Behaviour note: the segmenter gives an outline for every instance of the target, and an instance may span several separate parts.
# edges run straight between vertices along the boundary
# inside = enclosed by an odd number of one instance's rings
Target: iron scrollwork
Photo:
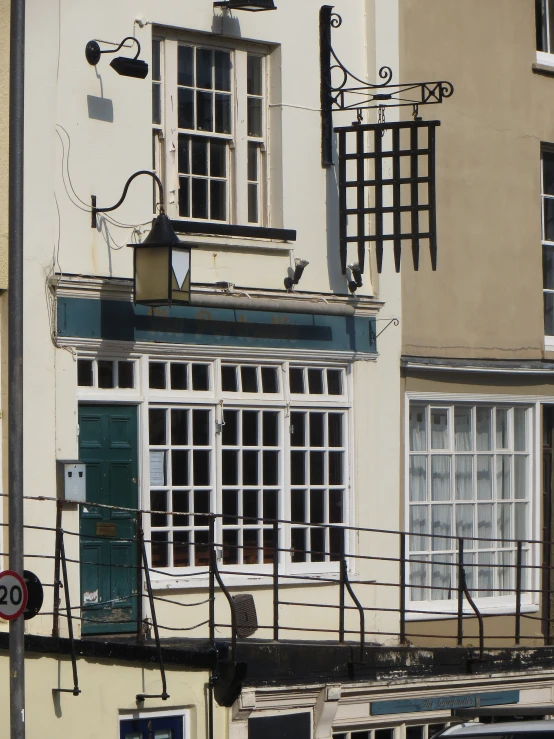
[[[439,104],[454,93],[454,86],[449,81],[439,81],[397,84],[393,83],[393,70],[387,66],[381,67],[379,71],[380,82],[373,84],[367,82],[354,75],[340,60],[333,49],[331,39],[331,29],[339,28],[342,24],[341,16],[333,12],[333,6],[323,6],[320,11],[321,98],[322,118],[322,165],[327,166],[333,165],[332,148],[333,110],[342,111],[356,111],[359,121],[363,110],[379,109],[382,118],[386,107],[412,107],[414,116],[417,121],[419,105]],[[340,80],[339,84],[333,84],[333,76],[337,78],[337,72]]]

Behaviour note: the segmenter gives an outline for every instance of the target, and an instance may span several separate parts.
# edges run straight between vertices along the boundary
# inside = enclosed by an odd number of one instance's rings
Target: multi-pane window
[[[178,112],[177,119],[178,131],[179,215],[188,218],[228,221],[228,194],[229,146],[232,139],[231,113],[233,100],[231,84],[231,52],[179,44],[178,49],[178,71],[177,78]]]
[[[535,0],[536,14],[536,35],[537,51],[547,53],[554,53],[554,0]]]
[[[136,361],[132,360],[93,359],[79,358],[77,361],[77,382],[78,386],[83,388],[108,389],[134,389],[136,386]]]
[[[157,171],[162,170],[169,196],[167,205],[170,216],[203,221],[264,225],[266,196],[263,186],[266,168],[266,61],[263,53],[253,53],[245,47],[241,49],[209,46],[167,38],[153,41],[153,117],[155,136],[164,131],[164,146],[165,168],[158,163]],[[163,87],[166,97],[165,111],[163,101]]]
[[[208,562],[209,513],[215,513],[215,542],[220,550],[222,566],[268,565],[275,560],[274,523],[279,518],[280,559],[284,563],[326,563],[338,561],[343,544],[341,524],[347,523],[348,462],[346,377],[344,368],[290,366],[286,363],[260,364],[217,362],[210,364],[155,360],[149,361],[151,397],[149,408],[150,485],[152,564],[156,568],[204,567]],[[194,368],[204,368],[204,383],[195,387]],[[170,390],[190,390],[181,402]],[[179,385],[175,388],[172,378],[174,367],[179,367]],[[155,395],[159,390],[167,391],[167,402]],[[195,402],[195,389],[204,391]]]
[[[468,586],[476,597],[507,596],[514,589],[517,540],[530,540],[531,438],[531,410],[523,406],[458,405],[428,404],[411,402],[409,417],[409,456],[408,465],[410,556],[409,580],[411,599],[416,601],[453,599],[457,597],[457,563],[458,538],[464,539],[464,560]],[[523,550],[524,565],[529,556],[529,544],[524,541]]]
[[[541,180],[542,222],[543,283],[544,309],[544,331],[546,336],[554,336],[554,149],[543,146],[542,153]]]
[[[451,724],[447,723],[420,723],[413,725],[405,724],[379,728],[337,733],[333,734],[333,739],[430,739]]]

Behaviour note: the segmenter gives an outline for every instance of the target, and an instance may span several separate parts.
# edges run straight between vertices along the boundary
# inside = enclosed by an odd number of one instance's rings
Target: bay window
[[[517,540],[523,540],[523,564],[530,562],[531,516],[531,410],[528,406],[506,405],[422,403],[412,400],[409,412],[408,447],[408,504],[410,565],[409,570],[409,592],[412,601],[445,601],[457,599],[457,564],[458,538],[464,539],[464,562],[468,586],[474,597],[485,598],[509,596],[514,587]]]

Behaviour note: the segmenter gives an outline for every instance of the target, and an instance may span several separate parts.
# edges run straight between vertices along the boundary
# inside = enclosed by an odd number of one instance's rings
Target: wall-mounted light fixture
[[[217,0],[214,3],[214,7],[219,7],[230,10],[243,10],[251,12],[262,12],[264,11],[277,10],[273,0]]]
[[[126,183],[121,198],[114,206],[103,208],[96,207],[96,197],[92,195],[92,214],[91,225],[94,229],[97,224],[97,214],[109,212],[118,208],[125,200],[130,183],[139,175],[148,175],[154,179],[158,186],[160,194],[160,214],[153,220],[150,232],[143,242],[129,245],[134,251],[133,283],[135,304],[158,306],[176,304],[186,304],[190,303],[191,281],[191,245],[181,242],[174,230],[164,208],[164,192],[162,183],[156,174],[147,170],[142,170],[133,174]]]
[[[348,288],[351,293],[355,293],[358,288],[363,286],[362,276],[362,272],[359,263],[354,263],[347,265],[350,272],[351,278],[348,282]]]
[[[85,51],[85,55],[88,62],[91,66],[96,66],[100,60],[102,54],[110,54],[115,53],[120,50],[126,41],[131,41],[137,44],[137,51],[134,58],[122,57],[117,57],[109,64],[117,73],[123,76],[144,79],[148,73],[148,64],[142,60],[138,59],[141,49],[139,41],[134,37],[127,37],[114,49],[101,50],[97,41],[92,40],[87,43]]]
[[[286,277],[284,281],[284,285],[287,291],[292,292],[294,285],[298,284],[301,278],[305,268],[310,263],[307,261],[299,258],[295,258],[295,266],[294,273],[290,276]]]

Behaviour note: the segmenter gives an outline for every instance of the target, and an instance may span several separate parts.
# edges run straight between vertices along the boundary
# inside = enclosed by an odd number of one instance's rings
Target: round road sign
[[[15,572],[8,570],[0,572],[0,617],[6,620],[16,620],[24,611],[27,603],[28,595],[27,587],[22,577]]]

